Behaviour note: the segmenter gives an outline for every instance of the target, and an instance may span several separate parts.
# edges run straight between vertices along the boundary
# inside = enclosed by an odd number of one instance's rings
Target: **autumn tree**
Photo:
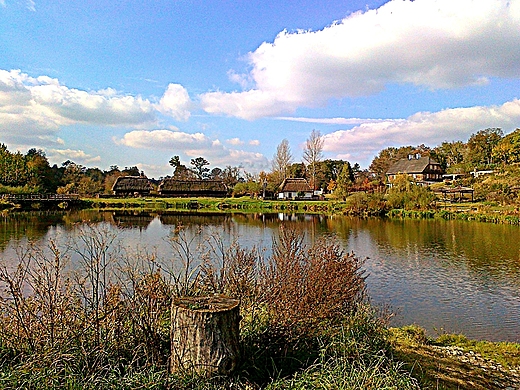
[[[520,163],[520,128],[517,128],[516,130],[502,138],[495,146],[492,151],[492,157],[494,161],[499,162],[499,161],[505,164]]]
[[[307,166],[308,172],[309,170],[311,180],[310,181],[311,186],[315,191],[316,187],[316,173],[318,168],[318,164],[323,157],[323,151],[324,139],[320,132],[321,131],[313,130],[312,131],[309,137],[306,141],[306,145],[303,154],[303,159]]]
[[[467,143],[467,153],[465,160],[471,164],[472,168],[485,167],[493,163],[493,156],[492,152],[495,146],[499,143],[503,136],[503,131],[499,128],[486,128],[488,129],[481,130],[471,136]]]
[[[445,142],[440,145],[436,147],[432,150],[432,157],[440,164],[443,169],[447,171],[451,171],[455,169],[464,162],[464,157],[466,150],[466,145],[461,141]]]

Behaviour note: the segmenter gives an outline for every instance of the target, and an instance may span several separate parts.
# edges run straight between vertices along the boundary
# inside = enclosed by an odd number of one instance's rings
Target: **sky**
[[[210,162],[210,167],[241,166],[247,172],[269,171],[277,145],[287,138],[295,161],[300,163],[306,140],[314,129],[324,136],[324,158],[343,159],[365,168],[384,147],[424,144],[433,147],[445,141],[467,141],[471,134],[488,127],[499,127],[507,134],[520,126],[520,0],[355,0],[303,1],[253,0],[0,0],[0,141],[13,150],[43,149],[52,165],[69,160],[82,165],[101,168],[138,166],[147,176],[157,178],[173,173],[168,161],[177,154],[185,165],[200,155]]]

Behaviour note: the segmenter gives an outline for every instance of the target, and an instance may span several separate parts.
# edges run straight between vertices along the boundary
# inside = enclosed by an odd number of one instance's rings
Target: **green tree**
[[[495,162],[501,162],[504,164],[520,163],[520,130],[518,127],[516,130],[502,138],[495,146],[492,151],[492,157]]]
[[[195,180],[196,178],[195,174],[189,169],[184,165],[181,162],[179,156],[174,156],[169,160],[169,164],[174,168],[173,174],[173,178],[177,180]]]
[[[386,199],[388,207],[392,209],[430,209],[434,204],[435,196],[429,188],[417,184],[413,178],[405,174],[398,175],[392,182],[392,187],[388,190]]]
[[[442,168],[448,172],[452,172],[458,169],[464,161],[464,156],[466,153],[466,145],[461,141],[445,142],[440,145],[436,147],[432,150],[432,156],[436,161],[440,163]]]
[[[414,153],[417,148],[410,146],[404,146],[399,148],[393,147],[389,147],[384,149],[380,151],[378,155],[374,158],[369,167],[370,171],[376,174],[377,178],[380,180],[384,180],[387,172],[391,165],[400,159],[405,158],[409,155]]]
[[[339,199],[345,200],[349,194],[354,181],[353,173],[350,165],[347,161],[347,163],[343,165],[342,169],[337,178],[334,191],[334,196]]]
[[[193,170],[194,172],[197,176],[199,180],[203,180],[208,178],[210,169],[206,167],[206,166],[210,164],[207,160],[202,157],[198,157],[194,159],[191,159],[190,164],[194,166]]]
[[[493,163],[493,156],[492,152],[495,147],[503,137],[503,131],[499,128],[486,128],[488,129],[481,130],[471,136],[467,144],[465,160],[466,161],[471,164],[471,168],[485,168]]]

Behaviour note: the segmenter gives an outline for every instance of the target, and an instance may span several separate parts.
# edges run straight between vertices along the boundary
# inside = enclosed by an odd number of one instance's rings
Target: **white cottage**
[[[278,199],[312,199],[313,195],[313,190],[309,185],[306,179],[302,178],[287,178],[282,183],[279,188]]]

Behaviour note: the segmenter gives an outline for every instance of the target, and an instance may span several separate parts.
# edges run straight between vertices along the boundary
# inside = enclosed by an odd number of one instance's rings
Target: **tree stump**
[[[194,371],[203,376],[228,375],[237,367],[240,353],[239,344],[239,301],[231,298],[217,296],[213,297],[186,297],[175,299],[172,304],[171,316],[171,372]]]

